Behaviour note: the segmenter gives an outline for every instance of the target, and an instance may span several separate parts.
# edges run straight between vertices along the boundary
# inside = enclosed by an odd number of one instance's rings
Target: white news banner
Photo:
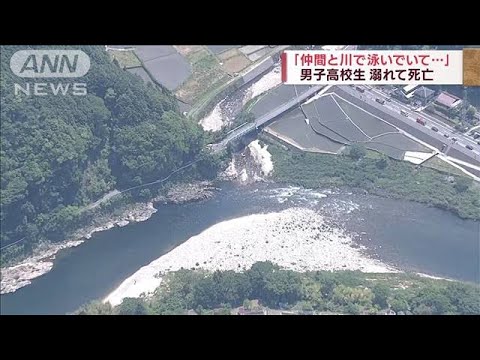
[[[388,50],[384,51],[376,50],[317,50],[305,51],[287,50],[281,55],[282,67],[282,81],[287,84],[298,85],[335,85],[339,84],[402,85],[414,84],[423,85],[461,85],[463,81],[463,52],[459,50],[428,50],[402,51]]]

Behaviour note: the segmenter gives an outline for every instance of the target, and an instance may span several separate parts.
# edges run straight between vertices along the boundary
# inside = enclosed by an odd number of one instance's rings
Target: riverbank
[[[219,132],[219,131],[227,129],[232,126],[235,119],[246,106],[249,102],[279,85],[281,82],[280,67],[276,66],[251,84],[245,87],[235,91],[220,101],[207,116],[203,117],[199,122],[199,123],[205,131]]]
[[[363,272],[397,272],[395,268],[365,255],[364,248],[358,245],[340,228],[330,223],[316,211],[310,209],[297,207],[278,212],[248,215],[219,223],[212,226],[142,268],[126,280],[114,291],[103,300],[117,306],[125,297],[135,297],[151,293],[161,284],[162,276],[170,272],[182,269],[224,270],[245,271],[258,261],[270,261],[284,268],[302,272],[320,270],[359,270]]]
[[[198,181],[200,182],[186,183],[182,183],[176,184],[167,190],[166,194],[159,195],[152,200],[155,203],[160,202],[166,204],[170,203],[175,204],[180,204],[195,201],[206,200],[214,196],[215,191],[221,190],[218,187],[214,186],[213,182],[209,181]]]
[[[427,278],[412,274],[400,273],[380,273],[370,274],[349,271],[333,272],[323,271],[307,272],[291,271],[267,261],[253,263],[251,268],[243,272],[191,270],[187,269],[167,274],[153,296],[138,299],[130,298],[113,308],[110,303],[91,302],[79,310],[75,314],[88,315],[167,315],[178,314],[201,315],[313,315],[336,314],[377,315],[430,315],[451,314],[476,315],[480,313],[480,289],[478,285]]]
[[[78,230],[67,239],[56,243],[41,243],[34,250],[32,255],[24,259],[20,260],[15,264],[1,268],[1,281],[0,294],[10,293],[30,284],[32,280],[49,272],[53,267],[55,258],[57,253],[62,250],[80,245],[85,241],[90,239],[95,233],[100,232],[117,227],[122,227],[132,223],[142,222],[147,220],[157,211],[154,205],[156,203],[162,203],[166,204],[170,203],[177,204],[203,200],[211,198],[218,189],[209,181],[200,181],[187,184],[180,183],[172,185],[165,193],[156,197],[145,203],[136,203],[126,206],[120,210],[117,209],[114,213],[99,217],[94,219],[94,223]]]
[[[464,219],[480,220],[480,185],[461,177],[454,177],[433,169],[414,165],[407,162],[383,158],[374,153],[369,153],[361,159],[354,159],[345,155],[334,155],[304,152],[294,149],[286,149],[276,144],[270,144],[269,151],[272,155],[274,170],[272,174],[272,180],[278,183],[290,184],[307,188],[344,187],[361,189],[367,193],[381,196],[418,202],[442,209],[450,211]]]
[[[230,182],[222,182],[217,185],[222,189],[210,200],[179,205],[154,205],[159,210],[147,221],[98,233],[82,245],[59,254],[51,271],[14,293],[2,295],[2,314],[63,314],[72,312],[94,299],[103,299],[139,269],[216,224],[253,214],[277,213],[290,208],[307,208],[317,211],[333,226],[343,229],[356,244],[364,245],[369,256],[403,271],[416,272],[470,282],[478,283],[478,229],[475,222],[461,220],[453,214],[426,206],[418,203],[360,194],[352,191],[332,188],[313,190],[289,186],[277,186],[272,181],[239,186]]]
[[[365,272],[389,272],[398,270],[385,264],[379,263],[363,254],[361,250],[346,251],[346,247],[353,246],[352,240],[338,229],[322,225],[317,234],[298,224],[325,223],[319,214],[303,208],[293,208],[277,214],[257,214],[221,223],[188,240],[167,254],[140,269],[103,300],[117,306],[125,297],[136,297],[153,292],[161,283],[162,277],[169,272],[181,269],[228,270],[245,271],[256,261],[270,261],[287,269],[298,271],[327,270],[359,270]],[[230,178],[244,184],[265,179],[309,189],[349,186],[355,192],[417,201],[439,206],[436,197],[445,191],[445,196],[457,195],[464,202],[459,202],[457,207],[448,209],[469,218],[480,218],[475,212],[475,200],[471,198],[477,189],[470,188],[460,192],[440,173],[430,169],[418,169],[408,163],[388,161],[383,170],[377,166],[378,158],[354,160],[347,156],[337,156],[303,153],[286,149],[274,144],[262,145],[256,140],[247,146],[241,154],[236,154],[225,172]],[[398,187],[399,182],[408,183],[412,188]],[[424,186],[437,183],[442,184],[432,188]],[[325,240],[310,242],[312,238]],[[294,224],[292,233],[288,224]]]

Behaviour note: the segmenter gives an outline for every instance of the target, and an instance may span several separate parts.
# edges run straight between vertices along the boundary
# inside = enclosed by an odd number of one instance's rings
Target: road
[[[480,164],[480,154],[479,147],[474,140],[443,123],[431,116],[422,112],[418,112],[390,97],[386,94],[370,86],[364,86],[365,92],[361,93],[353,87],[347,86],[337,86],[340,90],[349,94],[373,107],[385,113],[389,118],[389,122],[396,126],[439,149],[441,152],[444,144],[448,146],[443,151],[452,157],[463,161],[472,162],[475,164]],[[427,123],[425,127],[416,122],[417,117],[422,117]],[[390,99],[382,105],[375,101],[375,98]],[[465,146],[470,143],[474,150],[469,150]],[[406,111],[408,117],[400,114],[400,110]],[[434,126],[440,130],[437,133],[430,128]],[[452,138],[458,138],[457,142],[453,143]],[[448,133],[448,138],[443,135]]]
[[[374,108],[377,116],[388,116],[388,122],[442,152],[452,160],[456,159],[460,162],[472,164],[476,166],[480,165],[480,147],[475,140],[447,125],[437,118],[421,111],[417,111],[384,93],[378,88],[371,86],[361,86],[366,90],[362,93],[350,86],[337,86],[337,88],[358,100]],[[223,149],[229,142],[256,129],[297,105],[310,98],[324,86],[313,86],[305,92],[295,97],[255,120],[254,123],[244,124],[228,134],[221,142],[212,146],[213,150]],[[420,117],[426,121],[427,125],[423,126],[415,121]],[[353,45],[343,46],[344,50],[351,50],[357,47]],[[386,101],[383,105],[375,101],[378,97]],[[467,145],[471,146],[474,150],[466,149]],[[439,130],[434,132],[431,127],[435,127]],[[402,110],[407,116],[400,114]],[[455,143],[452,138],[457,139]],[[357,105],[362,107],[361,103]]]
[[[468,145],[472,146],[474,150],[469,150],[475,159],[480,159],[480,147],[477,143],[477,141],[467,135],[460,132],[431,115],[423,111],[416,111],[409,106],[391,97],[387,94],[376,88],[371,86],[364,86],[365,92],[361,94],[373,101],[377,98],[387,100],[384,105],[387,108],[389,108],[399,113],[402,110],[408,114],[408,117],[402,116],[407,120],[415,122],[419,117],[426,121],[425,128],[433,132],[432,127],[436,127],[439,134],[445,137],[445,141],[449,146],[448,152],[453,144],[452,138],[456,138],[457,140],[456,144],[464,148]]]

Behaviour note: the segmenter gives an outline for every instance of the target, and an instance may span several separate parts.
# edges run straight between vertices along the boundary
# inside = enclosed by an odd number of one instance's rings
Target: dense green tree
[[[361,314],[362,308],[360,305],[352,302],[349,302],[345,307],[346,314],[347,313],[353,315],[357,315]]]
[[[389,302],[390,302],[391,309],[397,313],[401,311],[405,312],[410,310],[409,303],[409,299],[403,290],[396,290]]]
[[[374,285],[372,289],[374,296],[373,300],[373,304],[377,305],[382,309],[387,308],[388,306],[388,300],[390,293],[390,289],[388,285],[384,283],[379,283]]]
[[[472,180],[471,178],[461,177],[457,177],[455,180],[454,188],[458,191],[456,192],[462,193],[466,191],[470,186],[472,184]]]
[[[182,270],[164,275],[160,287],[156,289],[151,298],[125,299],[121,305],[114,308],[100,302],[94,302],[82,308],[78,314],[184,314],[190,309],[196,309],[197,314],[228,314],[232,308],[242,305],[247,309],[251,308],[252,302],[247,299],[257,299],[261,305],[273,308],[286,304],[293,310],[309,311],[314,310],[338,312],[346,314],[376,314],[379,308],[385,309],[389,305],[396,313],[410,311],[414,314],[480,314],[480,287],[473,284],[426,279],[404,274],[390,274],[380,275],[383,279],[372,279],[371,275],[359,272],[347,271],[330,272],[324,271],[301,273],[285,270],[268,262],[259,262],[244,273],[238,273],[231,271],[217,271],[213,273],[197,270]],[[254,298],[249,292],[250,282],[255,279],[258,294]],[[409,285],[406,289],[397,287],[399,282]],[[323,290],[328,295],[324,297]]]
[[[434,310],[431,308],[433,307],[426,304],[420,303],[413,309],[413,313],[416,315],[432,315],[434,314]]]
[[[323,297],[322,290],[322,286],[318,280],[308,278],[304,279],[302,289],[302,298],[311,305],[313,309],[318,310],[324,310],[326,307],[327,299]]]
[[[457,282],[453,282],[448,284],[445,291],[449,299],[451,304],[455,307],[458,313],[468,315],[480,314],[480,289]]]
[[[357,287],[364,284],[365,282],[363,274],[359,271],[340,271],[332,274],[338,285],[339,284],[343,284],[350,287]]]
[[[412,300],[412,308],[414,309],[414,313],[418,314],[426,312],[430,312],[435,315],[449,313],[454,312],[455,308],[451,303],[449,298],[445,294],[438,286],[431,286],[433,285],[423,287],[417,292]]]
[[[327,273],[317,272],[316,276],[314,277],[320,282],[321,292],[322,296],[326,299],[329,300],[332,298],[335,287],[338,285],[338,281],[332,273]]]
[[[136,298],[125,298],[119,306],[116,312],[120,315],[145,315],[149,314],[148,309],[145,303],[142,299]]]
[[[243,300],[249,297],[251,293],[251,289],[250,280],[248,276],[242,273],[236,273],[233,271],[228,271],[220,272],[218,271],[213,274],[213,279],[215,286],[216,299],[217,303],[222,303],[229,304],[233,306],[238,306],[242,304]]]
[[[199,280],[194,286],[192,291],[193,295],[193,299],[194,303],[200,305],[205,308],[212,308],[216,306],[218,302],[217,300],[217,296],[215,283],[212,276],[208,276],[204,278]]]
[[[300,300],[302,296],[301,279],[298,273],[287,270],[281,270],[276,272],[272,275],[268,276],[263,291],[261,298],[265,303],[277,306],[281,303],[292,304]]]
[[[386,168],[388,166],[389,162],[388,157],[384,155],[383,155],[375,162],[376,167],[382,170]]]
[[[373,298],[373,294],[371,290],[367,288],[363,287],[351,287],[341,284],[335,288],[333,296],[333,301],[341,306],[346,306],[350,304],[355,304],[366,308],[371,307]]]
[[[86,305],[77,312],[78,315],[112,315],[113,313],[113,309],[110,303],[109,302],[105,303],[101,301],[93,301]]]
[[[249,277],[252,290],[252,298],[259,298],[262,296],[266,283],[267,279],[275,272],[281,270],[278,266],[270,262],[266,261],[267,262],[256,262],[247,272],[247,276]]]
[[[362,158],[366,155],[366,150],[364,146],[360,144],[355,144],[351,146],[349,150],[349,155],[352,159],[357,160],[361,159]]]
[[[204,133],[198,124],[189,120],[179,113],[176,100],[172,94],[162,87],[146,86],[141,79],[121,69],[112,62],[103,46],[85,46],[79,47],[90,57],[91,69],[81,80],[88,85],[87,96],[75,96],[70,93],[58,96],[29,96],[22,93],[14,94],[14,83],[25,83],[12,73],[9,65],[11,56],[18,50],[24,50],[27,46],[1,46],[1,57],[0,86],[1,102],[0,163],[1,169],[0,218],[2,222],[0,243],[1,247],[25,237],[22,247],[43,240],[62,240],[76,226],[82,225],[78,214],[83,206],[94,201],[116,187],[121,189],[166,177],[172,171],[197,159],[205,143]],[[209,151],[204,151],[190,174],[194,176],[213,176],[219,167],[218,159],[210,159]]]

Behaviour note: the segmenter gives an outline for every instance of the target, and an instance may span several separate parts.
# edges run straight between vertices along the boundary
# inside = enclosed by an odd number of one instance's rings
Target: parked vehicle
[[[449,134],[445,133],[443,135],[444,137],[449,138]]]
[[[451,137],[452,142],[454,142],[454,144],[457,140],[457,139],[453,137],[452,139]]]
[[[408,117],[408,113],[406,111],[402,110],[401,109],[400,114],[402,114],[404,116]]]
[[[432,131],[437,132],[438,132],[438,128],[433,126],[432,128],[431,126]]]
[[[425,120],[421,118],[417,118],[416,121],[418,123],[424,126],[426,125],[426,121]]]
[[[480,145],[480,141],[477,141],[477,144]]]
[[[466,148],[470,150],[473,150],[473,147],[470,145],[466,145]]]
[[[356,86],[356,90],[360,92],[360,93],[364,93],[365,91],[366,90],[360,87],[361,86]]]
[[[378,98],[376,98],[376,102],[380,103],[382,106],[385,102],[385,100]]]
[[[386,98],[387,103],[388,102],[391,102],[393,100],[390,98]]]

